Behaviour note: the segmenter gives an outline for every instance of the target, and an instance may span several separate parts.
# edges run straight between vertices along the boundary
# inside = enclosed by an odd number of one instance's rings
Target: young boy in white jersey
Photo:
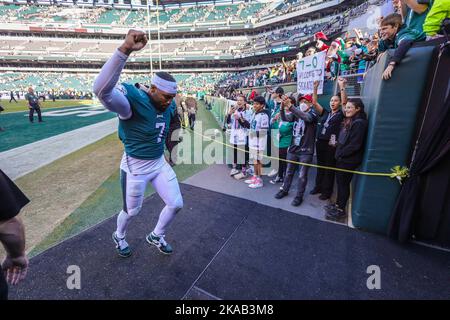
[[[238,120],[242,117],[244,120],[251,121],[251,111],[247,109],[246,101],[244,95],[240,95],[237,97],[237,101],[236,105],[231,107],[228,113],[226,121],[229,126],[230,124],[230,142],[233,146],[233,161],[230,176],[242,178],[246,172],[246,165],[248,161],[248,155],[246,152],[243,160],[239,155],[243,153],[237,149],[242,150],[246,148],[247,141],[248,129],[242,126],[241,122]]]
[[[254,103],[253,107],[254,111],[250,123],[242,117],[239,120],[243,127],[250,129],[249,136],[249,142],[250,156],[254,162],[254,175],[252,178],[245,181],[249,186],[251,188],[259,188],[263,187],[262,172],[262,159],[267,143],[267,132],[269,129],[269,117],[265,111],[266,101],[261,95],[254,98]]]

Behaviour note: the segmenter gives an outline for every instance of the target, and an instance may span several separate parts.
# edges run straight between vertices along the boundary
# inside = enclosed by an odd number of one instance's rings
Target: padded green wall
[[[381,76],[387,64],[387,58],[386,54],[382,60],[369,70],[365,78],[362,96],[369,118],[369,126],[364,158],[361,171],[374,172],[390,172],[390,168],[396,165],[407,166],[411,150],[416,123],[433,53],[434,47],[417,47],[410,50],[400,65],[396,67],[390,80],[386,81],[382,80]],[[400,189],[400,185],[397,180],[384,177],[356,176],[354,187],[352,210],[352,219],[355,227],[381,233],[386,233],[393,208]]]

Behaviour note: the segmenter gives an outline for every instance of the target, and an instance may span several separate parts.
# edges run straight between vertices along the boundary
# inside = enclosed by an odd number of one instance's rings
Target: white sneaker
[[[112,238],[112,239],[116,245],[116,250],[119,256],[124,257],[129,257],[131,254],[131,249],[130,249],[128,244],[125,240],[125,238],[118,238],[115,231],[114,233],[113,231]]]
[[[252,184],[256,182],[257,178],[258,177],[253,176],[252,178],[245,180],[245,183],[248,184]]]
[[[239,173],[240,171],[235,168],[233,168],[230,172],[230,176],[233,176]]]
[[[278,174],[278,170],[277,169],[273,169],[268,175],[269,178],[270,176],[270,178],[274,177]]]
[[[276,184],[284,181],[282,180],[284,179],[279,178],[281,177],[276,176],[276,178],[271,180],[270,181],[271,184]]]
[[[262,179],[256,179],[254,183],[250,184],[249,185],[250,188],[254,189],[263,187],[263,183]]]
[[[242,173],[239,173],[233,176],[236,180],[240,180],[247,177],[247,175],[246,175],[241,172]]]

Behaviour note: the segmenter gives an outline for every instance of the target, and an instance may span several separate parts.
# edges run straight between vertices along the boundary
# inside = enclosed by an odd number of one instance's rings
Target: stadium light
[[[147,5],[147,22],[149,41],[149,46],[150,64],[150,75],[153,76],[153,59],[152,54],[151,37],[150,18],[150,9],[151,3],[150,1]]]
[[[161,72],[162,67],[162,63],[161,48],[160,30],[159,10],[159,0],[156,0],[157,10],[157,27],[158,43],[159,61],[159,69]]]

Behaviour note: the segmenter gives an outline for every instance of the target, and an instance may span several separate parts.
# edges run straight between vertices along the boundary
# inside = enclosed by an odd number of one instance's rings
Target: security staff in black
[[[43,122],[41,114],[39,99],[39,98],[35,93],[32,87],[28,88],[28,92],[25,96],[25,98],[28,102],[29,110],[29,120],[32,124],[33,123],[34,117],[34,111],[36,111],[38,115],[38,118],[39,122]]]
[[[318,134],[316,144],[317,164],[321,166],[334,167],[336,166],[335,156],[336,146],[341,124],[344,118],[344,115],[341,109],[341,105],[344,106],[347,102],[347,98],[345,90],[346,80],[343,78],[339,78],[338,83],[340,94],[332,96],[329,103],[330,107],[330,111],[323,108],[318,102],[317,92],[319,84],[318,80],[314,82],[313,101],[314,108],[321,117],[318,127]],[[316,194],[321,193],[319,199],[326,200],[330,198],[332,194],[334,185],[335,171],[333,170],[322,169],[318,168],[316,174],[315,187],[311,190],[310,194]]]
[[[299,108],[295,107],[295,99],[283,95],[283,102],[280,110],[281,120],[289,122],[294,122],[292,142],[288,149],[287,160],[290,161],[306,163],[312,163],[313,158],[318,117],[312,107],[312,97],[309,95],[301,97]],[[280,191],[274,197],[280,199],[287,196],[295,173],[299,166],[299,170],[298,187],[296,196],[290,205],[298,206],[303,202],[303,198],[307,183],[307,178],[309,166],[298,165],[291,162],[288,162],[283,184]]]
[[[14,92],[12,91],[10,91],[10,98],[9,102],[10,104],[13,100],[17,103],[19,102],[15,99],[14,94]]]

